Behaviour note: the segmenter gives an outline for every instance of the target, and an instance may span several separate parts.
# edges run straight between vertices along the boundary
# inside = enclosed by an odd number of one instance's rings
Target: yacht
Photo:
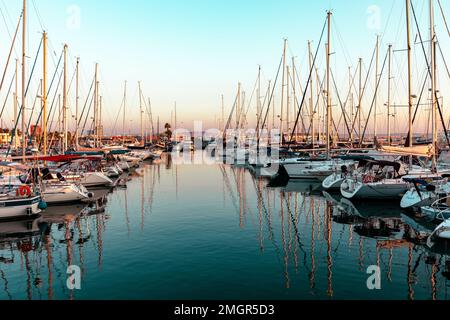
[[[315,180],[322,182],[328,177],[334,173],[336,168],[348,167],[354,165],[354,160],[343,160],[338,158],[330,160],[306,160],[299,158],[295,159],[287,159],[281,162],[282,165],[285,169],[290,179]]]
[[[369,160],[363,170],[352,177],[348,177],[342,182],[341,189],[342,196],[348,199],[400,199],[408,190],[409,184],[403,179],[407,174],[404,163],[396,162]]]
[[[447,178],[443,178],[437,174],[435,177],[431,177],[427,180],[423,179],[405,179],[405,181],[409,183],[411,187],[410,188],[403,197],[401,201],[401,208],[406,209],[412,209],[424,207],[429,206],[436,201],[444,197],[450,193],[450,185]]]
[[[3,190],[0,194],[0,220],[30,219],[31,218],[37,217],[41,214],[41,210],[44,206],[40,193],[33,192],[32,188],[28,186],[21,186],[17,188],[11,188],[8,190]]]

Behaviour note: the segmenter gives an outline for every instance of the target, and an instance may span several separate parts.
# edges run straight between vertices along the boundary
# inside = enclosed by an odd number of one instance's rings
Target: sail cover
[[[433,145],[425,145],[425,146],[403,147],[399,147],[381,146],[380,151],[393,154],[400,155],[405,155],[409,156],[409,155],[421,157],[426,157],[430,158],[434,155],[435,151]]]

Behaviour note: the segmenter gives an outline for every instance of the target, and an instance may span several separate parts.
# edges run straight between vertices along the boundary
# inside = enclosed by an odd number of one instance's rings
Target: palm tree
[[[171,125],[168,123],[166,123],[164,127],[166,130],[165,135],[166,133],[167,138],[170,140],[172,137]]]

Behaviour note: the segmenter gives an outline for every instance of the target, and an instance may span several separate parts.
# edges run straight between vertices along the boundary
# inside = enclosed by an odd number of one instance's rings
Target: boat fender
[[[46,202],[42,200],[39,202],[38,208],[41,210],[46,210],[48,206]]]

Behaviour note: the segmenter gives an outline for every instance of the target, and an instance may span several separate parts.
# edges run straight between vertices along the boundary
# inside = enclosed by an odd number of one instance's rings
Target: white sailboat
[[[429,180],[414,179],[406,180],[413,186],[403,197],[400,204],[402,209],[411,209],[418,208],[431,205],[435,201],[449,194],[450,194],[450,185],[448,179],[444,179],[440,176],[436,176]]]
[[[348,199],[394,199],[401,198],[407,191],[409,186],[407,182],[402,179],[407,175],[407,172],[404,163],[398,162],[378,161],[372,160],[374,161],[369,161],[362,172],[352,177],[348,177],[341,185],[341,195]]]

